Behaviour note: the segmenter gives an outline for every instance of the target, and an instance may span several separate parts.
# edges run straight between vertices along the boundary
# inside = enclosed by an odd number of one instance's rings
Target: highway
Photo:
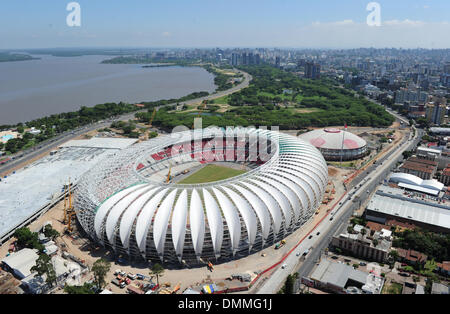
[[[346,223],[355,210],[359,208],[368,198],[380,183],[387,178],[390,172],[397,167],[397,162],[403,160],[402,152],[415,148],[423,135],[422,129],[418,131],[413,139],[405,137],[396,149],[392,150],[368,169],[353,180],[346,195],[310,234],[285,260],[264,283],[256,294],[274,294],[279,291],[288,275],[297,272],[299,276],[295,286],[298,290],[300,280],[302,276],[307,276],[312,270],[314,266],[318,261],[323,251],[328,245],[333,235],[344,230]],[[302,263],[302,253],[311,248],[304,261]],[[311,239],[308,238],[312,235]]]
[[[136,112],[144,112],[148,109],[144,109],[117,117],[103,121],[101,121],[66,132],[46,141],[42,142],[38,145],[25,151],[19,152],[11,156],[13,160],[1,166],[0,167],[0,173],[8,173],[13,169],[19,167],[42,154],[54,149],[64,143],[91,131],[108,127],[113,121],[127,120],[134,119]],[[179,103],[185,105],[198,103],[207,100],[212,100],[232,94],[248,87],[252,79],[252,76],[245,72],[238,70],[236,71],[244,75],[244,79],[240,84],[228,90],[219,92],[203,97]],[[173,103],[157,107],[158,111],[160,108],[177,105]]]

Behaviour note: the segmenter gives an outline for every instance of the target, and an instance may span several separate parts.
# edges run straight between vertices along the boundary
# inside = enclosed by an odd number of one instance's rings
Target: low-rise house
[[[401,261],[410,265],[416,265],[420,264],[424,265],[426,263],[427,259],[427,255],[424,254],[411,249],[405,250],[406,249],[397,248],[398,255],[400,260]]]
[[[384,278],[372,273],[366,273],[362,271],[354,269],[353,267],[342,263],[338,263],[325,259],[323,259],[311,275],[311,278],[314,282],[314,287],[320,289],[340,294],[353,294],[357,293],[376,294],[380,293],[384,284]]]
[[[436,271],[441,274],[446,276],[450,276],[450,261],[445,261],[441,263],[437,263],[437,266]]]

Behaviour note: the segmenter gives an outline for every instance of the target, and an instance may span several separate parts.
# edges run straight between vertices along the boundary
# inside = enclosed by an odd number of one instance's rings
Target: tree
[[[30,231],[28,228],[24,227],[22,228],[17,229],[14,233],[14,237],[17,239],[17,243],[19,247],[23,248],[27,248],[36,249],[42,252],[44,250],[44,246],[40,243],[38,238],[38,234]]]
[[[56,285],[56,273],[52,264],[51,259],[47,254],[43,253],[41,253],[36,261],[36,264],[31,269],[32,272],[35,272],[40,276],[46,275],[46,283],[50,285],[51,286],[55,283]]]
[[[105,278],[111,267],[111,266],[110,262],[102,258],[98,260],[93,264],[92,270],[94,274],[94,281],[97,287],[103,289],[106,285],[106,283]]]
[[[94,294],[93,287],[93,285],[85,282],[83,286],[68,286],[68,285],[64,287],[64,291],[69,294]]]
[[[391,258],[395,261],[397,261],[399,257],[399,255],[397,251],[395,250],[391,250],[388,255]]]
[[[361,228],[361,234],[364,235],[368,232],[367,231],[364,227],[362,230]]]
[[[156,276],[157,280],[157,283],[159,287],[159,277],[164,275],[164,268],[158,263],[157,263],[152,266],[150,274]]]
[[[284,294],[294,294],[294,291],[295,277],[289,274],[285,282],[284,289]]]
[[[53,229],[51,225],[46,225],[44,228],[44,234],[47,238],[51,238],[53,240],[61,235],[60,234],[60,233],[54,229]]]

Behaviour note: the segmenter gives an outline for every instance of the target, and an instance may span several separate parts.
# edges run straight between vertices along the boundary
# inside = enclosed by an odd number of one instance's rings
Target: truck
[[[284,241],[283,239],[280,243],[276,244],[275,249],[277,250],[284,246],[286,243],[285,239]]]
[[[145,292],[138,288],[132,285],[128,286],[127,289],[128,293],[133,294],[145,294]]]
[[[125,287],[125,283],[123,282],[121,282],[117,279],[113,279],[111,282],[117,286],[121,288],[124,288]]]

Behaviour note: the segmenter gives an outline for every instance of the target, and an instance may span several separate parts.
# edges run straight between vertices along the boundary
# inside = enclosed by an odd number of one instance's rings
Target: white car
[[[286,263],[282,265],[281,268],[284,269],[288,266],[287,265]]]
[[[301,252],[298,252],[296,255],[297,257],[301,255]]]

